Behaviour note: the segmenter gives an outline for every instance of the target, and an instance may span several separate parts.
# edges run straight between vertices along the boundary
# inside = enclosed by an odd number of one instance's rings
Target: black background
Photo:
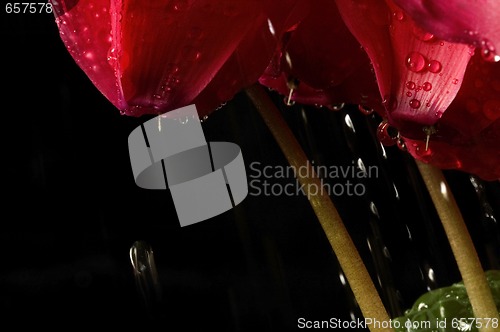
[[[2,134],[3,195],[1,231],[0,308],[2,324],[13,323],[17,326],[69,328],[86,324],[98,326],[156,328],[163,331],[206,330],[214,328],[220,331],[276,331],[295,330],[300,316],[309,320],[348,319],[360,316],[349,290],[341,283],[337,261],[306,198],[249,196],[236,209],[204,222],[181,229],[168,191],[147,191],[135,186],[129,162],[127,142],[128,134],[147,118],[123,117],[96,89],[65,50],[51,14],[8,14],[1,8],[2,40]],[[366,116],[350,105],[338,112],[316,107],[283,106],[282,98],[270,93],[309,156],[319,164],[341,166],[362,158],[365,164],[379,166],[379,177],[365,181],[367,194],[361,197],[343,195],[333,198],[378,288],[392,316],[398,316],[429,288],[445,286],[461,280],[445,236],[411,158],[396,147],[386,148],[387,160],[383,159],[373,133],[380,119],[376,115]],[[247,166],[251,163],[286,166],[286,161],[249,100],[241,93],[205,121],[203,127],[208,141],[230,141],[240,145]],[[445,171],[469,227],[485,269],[498,268],[498,229],[493,217],[485,217],[484,202],[490,203],[497,217],[500,204],[499,183],[485,182],[485,199],[479,199],[466,173]],[[130,247],[140,239],[153,248],[161,284],[161,300],[148,308],[137,290],[129,254]],[[350,115],[356,129],[354,134],[345,124],[345,115]],[[379,218],[370,211],[370,201],[377,206]],[[435,280],[429,280],[428,268],[435,271]],[[399,200],[394,194],[393,182],[399,192]],[[294,179],[282,179],[275,182],[288,183]]]

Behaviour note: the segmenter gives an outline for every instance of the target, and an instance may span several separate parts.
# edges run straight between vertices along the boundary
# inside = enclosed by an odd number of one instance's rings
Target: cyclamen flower
[[[366,109],[374,109],[393,127],[399,131],[399,140],[414,157],[445,169],[457,169],[476,174],[487,180],[500,179],[500,130],[497,122],[500,117],[500,99],[495,96],[498,92],[499,64],[487,62],[498,59],[494,46],[500,37],[500,21],[495,19],[499,12],[492,1],[481,1],[488,9],[474,7],[481,6],[478,1],[471,8],[466,1],[431,2],[427,1],[398,1],[408,12],[391,1],[367,0],[338,0],[334,3],[325,1],[312,8],[310,16],[299,25],[281,52],[287,55],[288,62],[280,68],[280,75],[275,74],[271,65],[259,81],[300,103],[327,105],[340,102],[360,104]],[[369,57],[359,56],[359,44]],[[338,18],[337,9],[342,19],[326,20],[325,16]],[[319,22],[327,22],[332,26],[329,30]],[[397,137],[384,140],[395,144]],[[291,78],[299,83],[290,87]],[[330,35],[319,31],[333,31]],[[320,82],[316,77],[324,78]]]
[[[307,11],[304,1],[294,0],[280,1],[279,5],[273,2],[244,0],[236,2],[231,0],[210,1],[178,0],[173,1],[157,0],[144,1],[134,0],[52,0],[61,37],[71,55],[97,88],[125,115],[136,116],[147,114],[160,114],[190,104],[197,98],[201,116],[233,97],[236,92],[256,81],[270,60],[276,47],[278,36],[297,23]],[[221,83],[216,86],[209,87],[213,80]],[[208,86],[211,93],[201,94]]]
[[[345,103],[359,104],[366,111],[374,110],[399,132],[399,140],[414,157],[445,169],[458,169],[478,175],[487,180],[500,179],[499,119],[500,115],[499,82],[494,73],[500,73],[499,64],[487,62],[500,59],[496,52],[500,37],[499,5],[493,0],[474,1],[454,0],[439,2],[416,0],[355,0],[319,1],[289,0],[277,2],[258,0],[231,1],[187,0],[141,2],[137,0],[52,0],[62,39],[71,55],[99,90],[125,115],[160,114],[195,102],[202,117],[246,87],[257,81],[282,93],[285,98],[301,103],[330,106]],[[395,143],[396,138],[389,138],[385,142]]]

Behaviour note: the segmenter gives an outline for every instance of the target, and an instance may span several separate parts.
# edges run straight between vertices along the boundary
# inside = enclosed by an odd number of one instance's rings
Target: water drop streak
[[[473,310],[475,318],[481,320],[499,320],[498,312],[483,269],[464,220],[445,178],[441,170],[436,167],[417,160],[416,163],[438,213],[447,236],[468,294]],[[490,326],[480,329],[481,332],[497,331],[498,329]]]
[[[334,251],[347,280],[355,296],[364,317],[381,322],[388,322],[390,318],[379,295],[371,277],[336,208],[328,195],[322,191],[314,192],[306,190],[306,195],[323,229],[328,240]],[[297,169],[306,167],[309,174],[315,174],[308,159],[297,140],[271,99],[259,84],[246,89],[246,93],[263,119],[291,166]],[[298,181],[306,188],[320,188],[322,184],[317,176],[305,176],[297,174]],[[369,327],[370,331],[393,331],[393,328],[377,328],[370,323]]]
[[[161,289],[152,249],[149,244],[143,241],[136,241],[130,249],[129,253],[138,292],[143,299],[145,305],[150,312],[153,311],[161,300]]]

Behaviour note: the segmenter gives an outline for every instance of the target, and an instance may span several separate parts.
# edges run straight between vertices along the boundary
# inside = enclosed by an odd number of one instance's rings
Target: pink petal
[[[420,136],[424,127],[435,124],[445,111],[459,90],[467,64],[473,51],[469,46],[442,41],[420,29],[411,18],[389,0],[386,6],[377,0],[337,0],[339,9],[345,22],[367,52],[373,64],[381,95],[385,102],[389,123],[400,130],[402,134],[408,137]]]
[[[500,60],[496,50],[500,45],[500,3],[496,0],[450,0],[442,1],[420,0],[393,0],[403,9],[422,27],[444,40],[460,43],[470,44],[476,47],[481,47],[483,56],[488,60]]]
[[[477,175],[486,180],[493,180],[500,179],[500,63],[485,62],[479,53],[472,58],[465,76],[461,89],[445,114],[436,124],[437,133],[430,137],[429,147],[426,151],[423,138],[419,140],[413,139],[405,139],[408,150],[415,158],[431,163],[443,169],[456,169]]]

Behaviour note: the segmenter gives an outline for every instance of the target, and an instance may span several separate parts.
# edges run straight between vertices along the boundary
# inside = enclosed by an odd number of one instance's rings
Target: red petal
[[[53,1],[52,3],[56,17],[56,22],[58,26],[61,37],[67,49],[74,59],[95,85],[105,96],[109,100],[119,109],[126,109],[127,105],[123,98],[118,85],[118,80],[114,69],[107,60],[108,56],[112,56],[111,21],[117,14],[110,12],[110,0],[98,0],[90,2],[66,1]]]
[[[387,116],[390,124],[399,129],[402,134],[410,137],[421,136],[423,127],[433,125],[445,111],[459,90],[466,67],[472,52],[469,46],[444,42],[425,32],[415,25],[411,18],[388,0],[386,7],[378,0],[338,0],[339,9],[347,25],[366,50],[373,64],[381,95],[386,102]]]
[[[342,21],[335,2],[323,0],[311,2],[311,13],[292,31],[285,35],[275,57],[263,76],[258,80],[263,84],[278,91],[287,97],[290,89],[288,81],[295,78],[300,82],[293,92],[290,99],[305,104],[327,105],[345,102],[350,103],[365,103],[381,104],[374,76],[371,72],[368,59],[365,53]]]
[[[141,1],[137,0],[104,0],[82,1],[69,0],[60,2],[53,1],[61,36],[72,56],[98,89],[118,108],[127,115],[158,114],[183,106],[192,102],[219,72],[226,61],[234,55],[236,63],[247,69],[242,82],[237,78],[230,91],[239,91],[241,84],[251,77],[256,80],[269,60],[272,52],[250,53],[248,40],[277,43],[268,28],[268,7],[273,8],[279,25],[284,26],[292,4],[299,0],[289,0],[290,8],[280,8],[279,16],[275,6],[269,6],[265,1],[243,0],[236,3],[231,0],[210,1],[206,0]],[[257,37],[266,28],[267,37]],[[257,51],[261,44],[252,45]],[[251,53],[254,58],[245,58]],[[240,56],[245,55],[244,64]],[[223,99],[230,97],[228,92]],[[233,73],[233,80],[238,73]],[[242,49],[237,51],[241,43]]]
[[[467,70],[462,87],[453,103],[436,125],[437,133],[430,137],[429,149],[425,151],[425,143],[421,140],[412,140],[406,139],[407,150],[416,158],[445,169],[457,169],[477,175],[486,180],[493,180],[500,179],[500,64],[485,62],[478,53],[473,58]]]
[[[394,0],[398,5],[411,15],[414,20],[422,27],[443,39],[453,42],[470,44],[483,49],[483,56],[489,60],[495,60],[496,48],[500,47],[500,3],[496,0],[478,0],[474,1],[466,0],[427,1],[421,0]],[[497,62],[500,57],[496,57]]]
[[[267,5],[265,17],[267,18],[265,25],[254,25],[235,51],[207,86],[195,100],[200,115],[206,115],[214,109],[230,99],[243,88],[247,87],[258,81],[259,77],[265,70],[275,52],[280,37],[304,18],[309,9],[308,2],[301,0],[284,0],[279,2],[273,2]]]

